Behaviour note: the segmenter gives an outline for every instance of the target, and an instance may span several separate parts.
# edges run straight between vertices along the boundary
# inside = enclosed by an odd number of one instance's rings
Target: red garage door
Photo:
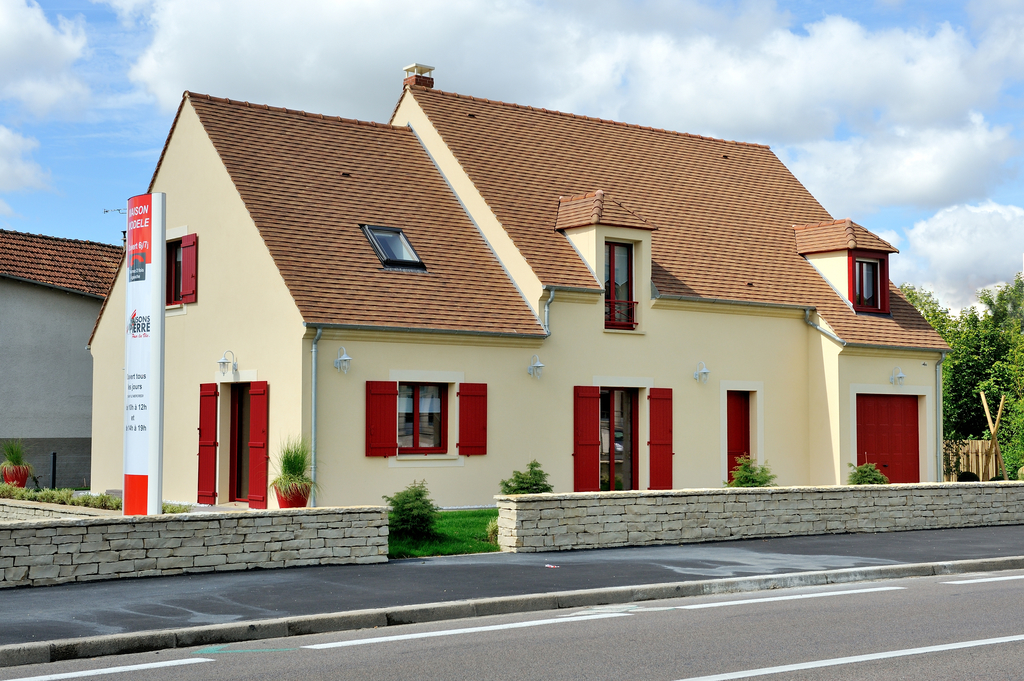
[[[920,483],[919,459],[918,396],[859,394],[857,398],[857,464],[872,463],[893,483]]]

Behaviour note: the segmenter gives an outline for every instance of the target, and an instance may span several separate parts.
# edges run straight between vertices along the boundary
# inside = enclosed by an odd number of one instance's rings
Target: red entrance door
[[[857,399],[857,464],[872,463],[893,483],[920,483],[919,459],[918,400],[917,396],[858,394]]]
[[[230,462],[230,501],[247,501],[250,508],[267,508],[267,493],[268,449],[267,445],[268,417],[268,382],[232,383]]]
[[[732,481],[738,458],[750,456],[750,434],[749,391],[727,391],[727,441],[728,479]]]

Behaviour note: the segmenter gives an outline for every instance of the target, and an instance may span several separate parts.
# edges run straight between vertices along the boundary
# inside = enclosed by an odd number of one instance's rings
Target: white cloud
[[[39,165],[26,156],[38,146],[38,142],[32,139],[24,137],[4,126],[0,126],[0,191],[7,192],[28,189],[41,189],[47,186],[47,175]]]
[[[87,43],[83,25],[60,16],[56,27],[49,23],[38,4],[28,1],[8,0],[0,3],[0,100],[10,99],[22,102],[32,113],[43,113],[58,105],[79,100],[87,94],[87,89],[70,71],[72,64],[84,55]]]
[[[794,173],[832,214],[843,217],[854,215],[885,205],[911,205],[933,209],[955,203],[983,198],[989,188],[1006,174],[1005,163],[1018,149],[1008,126],[994,128],[978,113],[972,113],[964,126],[949,128],[897,128],[870,136],[841,140],[821,140],[778,151]]]
[[[263,0],[226,0],[218,3],[159,0],[109,0],[123,18],[144,14],[154,38],[132,67],[130,77],[169,111],[177,106],[183,89],[363,119],[386,120],[400,93],[401,67],[414,60],[435,65],[438,88],[673,129],[773,144],[832,212],[856,216],[880,206],[912,204],[931,208],[984,197],[987,189],[1006,176],[1005,161],[1014,150],[1007,128],[992,126],[979,112],[997,103],[1008,79],[1017,78],[1024,61],[1024,22],[993,23],[976,40],[946,23],[929,32],[916,29],[869,30],[852,20],[833,15],[797,28],[770,5],[748,3],[722,8],[696,2],[562,3],[403,0],[385,4],[366,1],[279,3]]]
[[[1021,270],[1024,259],[1024,208],[987,201],[978,205],[956,205],[942,209],[930,218],[917,223],[905,234],[913,257],[896,256],[893,261],[893,281],[906,281],[933,289],[945,305],[958,309],[975,303],[977,289],[1010,280]]]

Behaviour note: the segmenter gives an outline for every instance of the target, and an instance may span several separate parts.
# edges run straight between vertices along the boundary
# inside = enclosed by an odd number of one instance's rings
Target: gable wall
[[[270,382],[270,449],[275,453],[280,439],[301,433],[301,357],[302,320],[263,241],[191,106],[185,101],[152,190],[166,193],[168,234],[196,233],[198,240],[198,301],[166,313],[165,394],[164,499],[195,502],[197,485],[198,417],[199,384],[218,381],[217,360],[230,348],[238,358],[241,378]],[[105,315],[100,321],[92,347],[96,370],[95,389],[93,490],[121,489],[122,481],[124,271],[115,283]],[[226,457],[228,439],[226,389],[221,389],[222,452]],[[227,501],[227,465],[221,477],[221,501]]]

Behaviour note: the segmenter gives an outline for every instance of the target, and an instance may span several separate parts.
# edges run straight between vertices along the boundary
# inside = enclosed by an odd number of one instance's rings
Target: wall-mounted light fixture
[[[341,372],[347,374],[349,370],[352,359],[348,354],[344,346],[340,346],[338,353],[338,357],[335,359],[334,364],[335,368]]]
[[[896,386],[903,386],[906,377],[899,366],[894,368],[890,377],[890,383]]]
[[[693,377],[697,382],[707,384],[710,372],[703,361],[698,363],[696,370],[693,375]]]
[[[540,379],[545,365],[540,362],[538,355],[534,354],[531,359],[531,364],[527,367],[528,374],[536,379]]]
[[[237,359],[234,353],[230,350],[226,350],[223,355],[218,361],[219,368],[221,373],[227,373],[229,369],[233,372],[238,372]],[[229,353],[231,356],[231,361],[226,357]]]

